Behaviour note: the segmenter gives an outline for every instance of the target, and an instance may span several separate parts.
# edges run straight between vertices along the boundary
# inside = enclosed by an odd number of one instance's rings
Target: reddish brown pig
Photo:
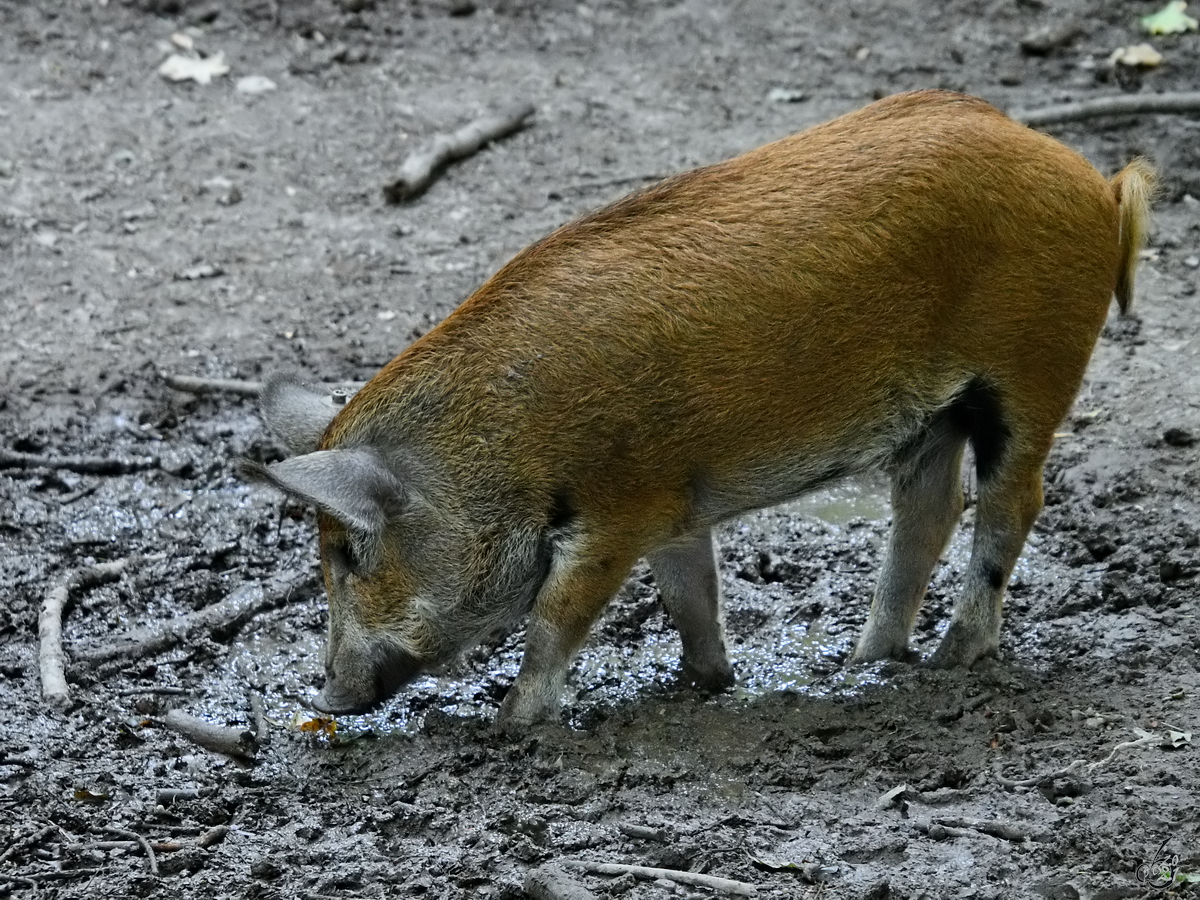
[[[517,255],[439,326],[400,354],[338,412],[291,380],[272,380],[264,396],[265,418],[297,455],[257,472],[259,477],[317,507],[330,618],[325,685],[314,705],[333,714],[366,710],[487,635],[528,615],[524,662],[499,714],[504,725],[520,726],[554,714],[565,674],[590,627],[640,556],[648,560],[667,610],[682,635],[682,675],[701,689],[722,690],[735,681],[723,634],[711,528],[731,516],[791,499],[833,479],[880,466],[891,474],[894,527],[855,661],[907,656],[910,630],[937,560],[963,510],[960,469],[966,442],[974,449],[979,505],[964,589],[933,664],[965,666],[998,648],[1003,591],[1042,501],[1042,470],[1056,427],[1073,401],[1114,292],[1122,312],[1130,305],[1136,261],[1146,232],[1153,171],[1138,160],[1108,181],[1079,155],[969,96],[926,90],[897,96],[722,163],[679,175],[559,229]]]

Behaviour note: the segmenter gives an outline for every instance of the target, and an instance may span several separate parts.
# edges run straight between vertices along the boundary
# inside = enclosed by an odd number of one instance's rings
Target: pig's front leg
[[[558,709],[562,689],[573,658],[586,639],[592,625],[607,603],[620,587],[636,558],[622,548],[602,547],[593,542],[583,547],[581,541],[571,541],[559,550],[531,611],[526,633],[524,654],[519,674],[503,701],[496,725],[510,733],[553,717]]]
[[[647,557],[658,586],[663,604],[680,633],[682,645],[682,681],[702,691],[721,692],[733,686],[736,679],[727,653],[721,616],[719,580],[711,530],[706,528],[688,540],[656,551]]]

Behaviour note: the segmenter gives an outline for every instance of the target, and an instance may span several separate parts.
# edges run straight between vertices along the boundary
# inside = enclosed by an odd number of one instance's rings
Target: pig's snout
[[[363,654],[340,652],[335,660],[328,666],[325,685],[312,701],[314,707],[318,712],[329,715],[359,714],[369,712],[387,700],[422,671],[421,661],[414,655],[396,647],[378,646]]]

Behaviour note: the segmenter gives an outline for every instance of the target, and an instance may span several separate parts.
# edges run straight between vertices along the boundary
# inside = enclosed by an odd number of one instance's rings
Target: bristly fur
[[[331,419],[325,403],[291,382],[273,382],[265,414],[294,445],[320,441],[298,464],[278,463],[273,483],[322,505],[320,528],[331,623],[323,708],[334,711],[370,706],[421,669],[437,666],[483,633],[530,613],[521,672],[501,710],[513,727],[551,714],[573,655],[637,558],[646,556],[683,644],[683,677],[707,691],[729,686],[734,675],[725,648],[711,530],[722,519],[783,500],[868,466],[883,466],[892,476],[893,532],[855,660],[903,657],[929,578],[963,510],[960,471],[966,442],[974,446],[980,481],[973,552],[954,617],[932,662],[965,666],[998,647],[1003,590],[1042,502],[1042,464],[1076,392],[1115,293],[1128,311],[1153,181],[1149,165],[1137,160],[1109,182],[1078,154],[974,98],[936,90],[897,95],[723,163],[678,175],[563,227],[516,256],[445,320],[393,360]]]

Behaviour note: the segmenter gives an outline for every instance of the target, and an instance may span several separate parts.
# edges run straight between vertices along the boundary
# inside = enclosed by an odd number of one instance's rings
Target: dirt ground
[[[552,868],[571,858],[688,870],[753,883],[767,897],[1125,898],[1187,895],[1200,879],[1200,627],[1200,443],[1200,117],[1129,115],[1050,129],[1109,173],[1138,153],[1160,165],[1166,183],[1132,321],[1112,317],[1047,468],[1047,503],[1010,588],[1001,656],[962,673],[897,664],[852,671],[843,665],[865,615],[888,524],[885,486],[870,479],[728,525],[719,536],[738,691],[711,699],[672,690],[679,648],[644,567],[637,569],[596,630],[567,688],[563,724],[506,742],[489,725],[519,662],[520,634],[468,654],[454,672],[420,679],[379,712],[313,730],[306,703],[321,682],[325,616],[311,515],[236,477],[237,458],[278,458],[249,397],[188,395],[165,386],[162,373],[248,379],[292,369],[320,381],[363,380],[452,309],[513,253],[558,225],[660,176],[721,159],[902,89],[943,86],[979,94],[1006,110],[1133,91],[1197,90],[1200,35],[1147,38],[1137,22],[1159,4],[1005,0],[989,3],[565,0],[7,2],[0,0],[0,671],[0,897],[522,897],[528,873],[539,872],[550,896],[712,897],[710,888]],[[531,127],[452,168],[417,202],[390,207],[380,191],[422,141],[517,99],[538,105]],[[129,559],[119,580],[74,592],[64,625],[73,705],[63,713],[42,703],[38,668],[37,613],[51,586],[82,566]],[[95,661],[112,638],[240,597],[272,595],[282,580],[293,588],[257,614],[197,630],[181,642]],[[968,510],[918,623],[914,646],[930,651],[961,585],[972,516]],[[207,751],[163,725],[171,708],[259,734],[253,763]],[[155,73],[181,30],[207,55],[222,51],[231,71],[207,84],[169,82]],[[1111,50],[1150,39],[1164,63],[1119,85],[1106,64]],[[1037,28],[1067,24],[1079,34],[1042,56],[1021,52],[1020,39]],[[267,76],[276,89],[252,94],[236,87],[246,75]]]

